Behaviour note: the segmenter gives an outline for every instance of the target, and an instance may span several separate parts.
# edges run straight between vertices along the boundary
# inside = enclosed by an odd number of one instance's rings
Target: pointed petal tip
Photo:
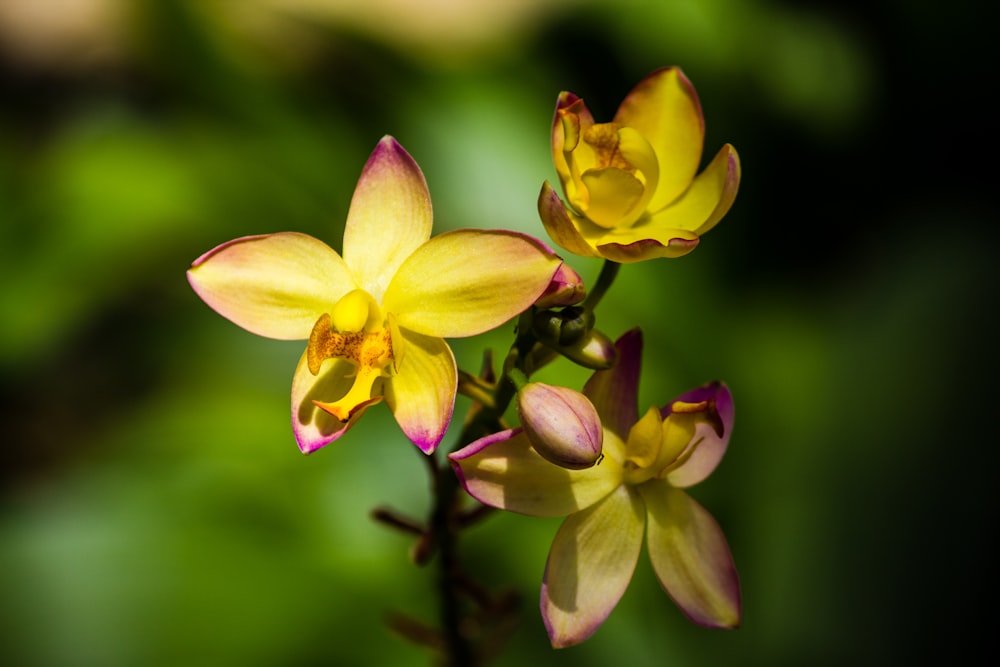
[[[561,91],[558,96],[557,101],[557,109],[562,109],[571,106],[578,101],[582,99],[577,95],[568,91]]]
[[[386,161],[393,162],[404,162],[407,167],[415,168],[419,172],[419,167],[415,161],[405,148],[393,136],[386,134],[378,142],[372,152],[365,166],[364,171]]]

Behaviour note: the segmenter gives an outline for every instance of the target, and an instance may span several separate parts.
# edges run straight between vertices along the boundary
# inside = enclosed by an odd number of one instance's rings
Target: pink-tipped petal
[[[729,548],[722,531],[715,520],[706,510],[683,491],[672,487],[662,480],[654,480],[639,487],[648,512],[648,551],[657,577],[664,589],[692,621],[703,626],[717,628],[731,628],[739,626],[741,619],[741,599],[738,575]]]
[[[569,516],[559,529],[549,554],[542,585],[540,605],[543,619],[553,647],[561,648],[578,644],[591,636],[606,619],[622,597],[631,579],[641,550],[644,516],[642,501],[630,487],[620,485],[614,492],[588,509]]]
[[[667,476],[667,481],[673,486],[679,488],[687,488],[704,480],[715,470],[726,451],[732,432],[734,416],[734,405],[731,393],[727,385],[715,382],[693,390],[679,396],[676,400],[688,403],[699,403],[703,401],[712,401],[718,421],[714,423],[700,423],[696,426],[694,441],[698,443],[690,457],[686,462]],[[670,403],[661,411],[665,419],[670,415]]]
[[[548,234],[557,245],[574,254],[585,257],[596,257],[600,256],[593,246],[583,235],[578,226],[551,185],[546,180],[543,184],[538,201],[538,209],[541,220]],[[600,232],[600,228],[588,223]]]
[[[346,293],[356,288],[352,275],[341,257],[326,244],[306,234],[287,232],[238,238],[217,247],[195,260],[187,275],[192,288],[215,311],[241,327],[261,336],[287,340],[308,338],[316,320]]]
[[[562,261],[539,241],[530,236],[510,231],[461,229],[440,234],[422,246],[402,265],[386,291],[382,306],[385,310],[396,315],[400,327],[432,336],[461,337],[473,335],[495,328],[530,307],[545,290]]]
[[[570,151],[578,147],[583,133],[594,124],[593,117],[582,99],[573,93],[564,91],[559,95],[553,121],[551,143],[554,165],[567,197],[576,197],[576,186],[573,181],[572,172],[564,151]]]
[[[564,262],[559,267],[546,289],[534,305],[540,309],[544,309],[574,305],[583,301],[587,293],[583,280],[575,270]]]
[[[396,374],[385,382],[385,398],[397,422],[407,437],[425,453],[433,452],[443,437],[452,417],[457,386],[457,369],[451,349],[443,339],[426,336],[401,328],[400,333],[405,341],[405,354]]]
[[[418,165],[394,138],[386,135],[376,146],[362,172],[352,198],[344,234],[343,256],[363,288],[379,301],[399,267],[413,252],[430,238],[432,227],[432,206],[425,179]]]
[[[622,441],[626,441],[633,424],[638,420],[638,400],[637,396],[642,352],[642,334],[640,328],[634,328],[623,334],[616,343],[617,355],[617,362],[611,369],[594,373],[585,385],[583,392],[592,402],[601,418],[603,426],[619,436]]]
[[[367,408],[381,400],[381,396],[376,396],[356,407],[346,421],[341,421],[316,404],[333,402],[346,394],[354,383],[354,365],[344,360],[334,359],[325,361],[318,376],[312,375],[308,368],[307,354],[305,352],[300,359],[293,378],[291,397],[291,418],[294,435],[301,451],[305,454],[309,454],[341,437],[358,421]]]
[[[464,488],[473,497],[487,505],[532,516],[552,517],[563,516],[590,506],[606,496],[620,484],[622,471],[619,461],[609,456],[593,467],[582,470],[568,470],[547,461],[536,452],[521,429],[514,429],[487,436],[449,455],[449,459]]]

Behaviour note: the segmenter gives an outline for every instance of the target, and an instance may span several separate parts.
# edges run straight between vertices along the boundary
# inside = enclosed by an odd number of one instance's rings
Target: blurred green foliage
[[[188,289],[183,272],[200,253],[236,236],[297,229],[337,245],[357,175],[380,136],[393,133],[423,167],[434,200],[437,232],[456,227],[506,227],[543,235],[534,206],[541,181],[554,178],[547,143],[556,93],[572,89],[605,119],[636,80],[659,66],[681,64],[699,91],[707,122],[707,153],[731,140],[744,162],[743,188],[728,218],[687,258],[626,267],[600,311],[599,326],[613,337],[639,324],[647,341],[641,400],[657,405],[705,380],[724,378],[734,391],[738,417],[733,443],[718,472],[692,492],[723,524],[742,575],[746,625],[731,633],[690,625],[660,590],[644,557],[622,602],[596,636],[578,648],[551,651],[534,602],[556,521],[500,515],[466,534],[462,554],[492,588],[512,588],[525,598],[522,625],[497,665],[879,664],[970,655],[997,615],[978,606],[995,579],[987,545],[997,450],[970,427],[988,430],[995,356],[986,314],[994,306],[996,237],[984,151],[972,152],[989,120],[976,43],[984,28],[956,3],[932,17],[903,3],[800,5],[762,0],[586,1],[420,5],[452,33],[403,15],[383,30],[385,3],[329,3],[235,3],[105,1],[119,10],[108,60],[46,59],[23,46],[33,25],[46,45],[46,25],[14,22],[13,2],[0,16],[20,31],[0,56],[0,392],[4,440],[0,494],[0,663],[26,666],[428,664],[428,656],[388,632],[382,620],[394,610],[433,620],[432,574],[408,564],[409,540],[367,520],[372,507],[388,504],[419,516],[428,506],[424,466],[383,407],[373,409],[348,437],[308,458],[297,453],[288,422],[288,388],[301,345],[258,339],[216,316]],[[509,330],[453,343],[461,367],[476,370],[483,347],[505,350]],[[578,387],[588,375],[561,362],[541,377]],[[590,281],[598,265],[567,258]],[[499,7],[503,21],[470,8]],[[944,64],[952,53],[966,56],[953,71]]]

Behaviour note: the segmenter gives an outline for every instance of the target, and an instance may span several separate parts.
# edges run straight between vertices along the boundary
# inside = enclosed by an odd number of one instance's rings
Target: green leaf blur
[[[347,437],[307,458],[298,453],[288,421],[288,390],[301,345],[259,339],[216,316],[189,289],[183,273],[199,254],[236,236],[291,230],[339,240],[354,185],[371,148],[387,132],[397,137],[425,171],[435,209],[435,229],[504,227],[544,236],[534,204],[543,180],[555,178],[547,142],[557,93],[575,91],[605,120],[633,83],[658,66],[681,65],[702,98],[709,148],[731,141],[740,153],[744,180],[732,211],[689,257],[626,266],[598,311],[598,326],[613,338],[640,324],[646,343],[640,398],[651,406],[710,379],[726,380],[737,404],[734,437],[720,469],[691,493],[717,517],[730,542],[743,585],[744,627],[727,633],[692,626],[661,591],[645,557],[620,605],[592,639],[570,650],[551,650],[537,610],[538,588],[557,521],[498,515],[462,536],[463,559],[490,587],[515,589],[524,599],[521,625],[495,665],[769,665],[881,664],[972,657],[995,621],[986,586],[996,587],[989,542],[998,449],[985,436],[993,402],[996,217],[989,151],[978,147],[995,123],[986,99],[988,23],[959,1],[930,12],[899,2],[798,4],[760,0],[606,0],[378,2],[91,0],[44,13],[27,0],[0,3],[0,472],[0,663],[25,666],[238,665],[425,665],[430,656],[389,632],[383,620],[396,611],[433,622],[432,572],[409,565],[410,540],[368,519],[372,507],[389,504],[418,516],[428,505],[424,466],[382,405],[372,409]],[[483,347],[505,350],[509,329],[453,343],[460,367],[476,371]],[[560,361],[536,378],[579,388],[589,373]],[[597,278],[597,263],[566,257],[588,282]]]

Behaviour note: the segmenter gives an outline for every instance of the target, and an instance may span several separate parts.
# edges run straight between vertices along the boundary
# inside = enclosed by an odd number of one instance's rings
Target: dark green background
[[[680,64],[699,91],[707,122],[706,159],[729,140],[740,152],[744,177],[734,209],[691,256],[626,267],[599,312],[599,325],[613,337],[638,324],[646,331],[643,408],[710,379],[724,379],[734,392],[737,414],[731,449],[715,474],[691,492],[723,525],[742,576],[745,624],[734,632],[709,631],[688,623],[660,589],[643,554],[630,589],[604,626],[584,646],[552,652],[535,605],[547,548],[559,522],[501,515],[465,535],[462,556],[491,586],[519,591],[526,601],[521,627],[497,665],[819,665],[966,662],[995,630],[996,435],[992,435],[996,290],[995,109],[986,102],[996,81],[989,20],[966,2],[795,3],[759,0],[585,1],[502,3],[493,18],[470,10],[480,3],[423,3],[418,14],[308,13],[292,2],[122,2],[91,2],[125,11],[94,43],[42,31],[33,50],[29,22],[0,34],[0,663],[27,666],[429,664],[428,656],[388,632],[381,621],[394,610],[433,620],[432,572],[408,564],[409,540],[369,521],[370,508],[388,503],[418,514],[427,506],[424,467],[383,406],[373,409],[347,438],[307,458],[297,452],[288,421],[288,390],[301,345],[255,338],[214,314],[190,291],[183,273],[197,255],[236,236],[286,230],[308,232],[339,248],[347,206],[362,164],[382,134],[394,134],[424,168],[435,207],[437,232],[456,227],[510,227],[544,236],[534,206],[541,181],[554,178],[547,141],[556,95],[565,88],[583,96],[599,120],[608,120],[627,89],[655,67]],[[510,329],[453,344],[461,365],[474,371],[483,347],[506,348]],[[560,363],[544,376],[578,387],[587,375]],[[588,281],[599,265],[567,257]]]

